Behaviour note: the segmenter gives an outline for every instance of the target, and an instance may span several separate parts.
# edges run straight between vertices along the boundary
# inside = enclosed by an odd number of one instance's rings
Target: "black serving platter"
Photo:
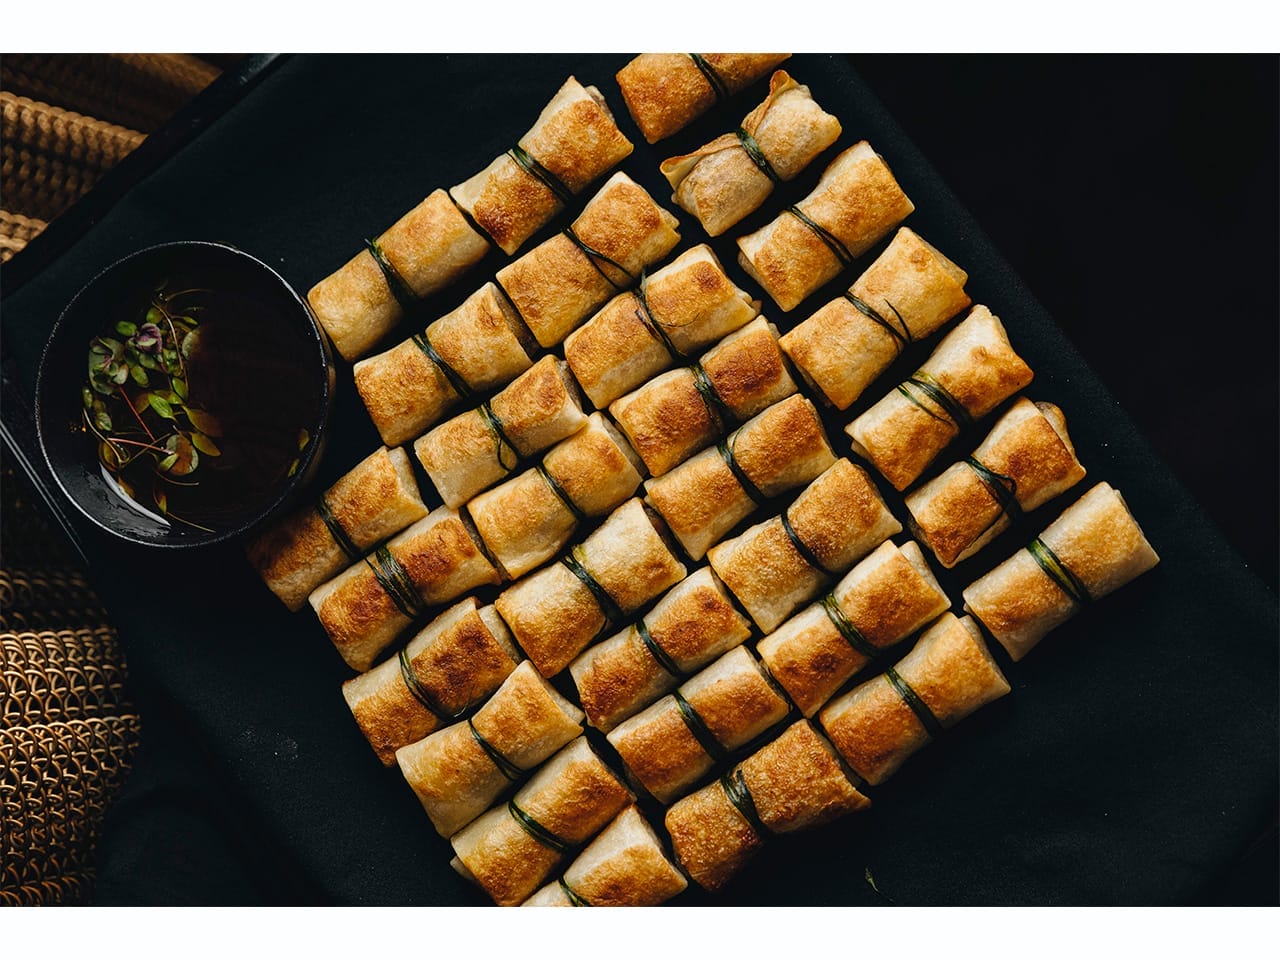
[[[1274,815],[1277,765],[1276,600],[1238,558],[928,164],[842,56],[797,55],[786,66],[845,127],[838,144],[728,235],[711,242],[736,283],[764,296],[737,265],[733,241],[807,193],[835,152],[865,137],[886,158],[917,209],[907,223],[970,273],[969,294],[1003,319],[1013,344],[1037,373],[1025,395],[1061,405],[1088,477],[1076,490],[1031,514],[977,556],[938,577],[957,607],[962,587],[1028,541],[1093,483],[1106,479],[1121,491],[1163,560],[1159,567],[1062,627],[1016,666],[993,644],[1014,692],[961,723],[871,794],[874,808],[816,832],[773,841],[721,895],[689,891],[677,904],[1166,904],[1198,901]],[[763,81],[656,147],[647,145],[627,115],[613,77],[628,55],[296,57],[274,65],[252,92],[128,190],[99,222],[3,301],[5,358],[17,396],[29,397],[35,356],[70,291],[126,249],[182,236],[224,239],[266,260],[301,291],[327,274],[434,188],[460,182],[513,144],[568,74],[599,87],[637,149],[621,166],[665,205],[670,194],[657,163],[734,127],[763,96]],[[450,848],[432,830],[397,771],[381,768],[351,719],[337,688],[350,674],[309,612],[288,615],[233,549],[190,560],[189,587],[141,602],[120,549],[70,521],[93,564],[92,578],[124,639],[136,681],[160,689],[219,767],[238,810],[318,902],[374,904],[479,904],[487,901],[449,869]],[[329,448],[312,489],[321,490],[379,445],[351,383],[349,366],[341,365]],[[825,418],[837,453],[850,452],[842,427],[926,357],[936,339],[914,346],[851,410]],[[883,242],[794,312],[783,315],[765,298],[764,313],[785,331],[842,289],[883,249]],[[507,261],[497,251],[412,320],[419,325],[452,308]],[[940,456],[932,473],[976,446],[999,410]],[[672,206],[683,226],[680,250],[706,239],[692,218]],[[591,190],[528,246],[569,222]],[[892,509],[905,520],[901,497],[881,484]]]

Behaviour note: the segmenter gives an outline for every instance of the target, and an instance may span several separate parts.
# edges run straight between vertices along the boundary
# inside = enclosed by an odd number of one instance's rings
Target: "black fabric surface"
[[[970,272],[969,292],[1003,319],[1014,345],[1037,373],[1026,395],[1060,404],[1089,477],[1076,490],[1040,509],[940,580],[957,605],[962,587],[1025,543],[1093,483],[1105,479],[1121,490],[1162,559],[1160,566],[1055,632],[1016,666],[992,643],[1014,689],[916,756],[872,795],[873,809],[814,833],[775,841],[717,898],[691,891],[677,903],[875,904],[884,897],[901,904],[1166,904],[1210,901],[1275,818],[1277,788],[1276,599],[1246,566],[1071,345],[1069,334],[1045,311],[843,57],[797,56],[787,66],[845,126],[837,150],[865,137],[886,157],[917,209],[907,223]],[[309,612],[289,615],[234,551],[160,560],[87,533],[94,582],[121,632],[147,728],[148,749],[179,772],[150,784],[145,761],[104,840],[101,896],[111,902],[482,903],[486,900],[449,870],[449,845],[435,835],[397,770],[383,770],[351,719],[337,687],[350,674]],[[137,187],[57,263],[3,302],[4,349],[31,386],[44,332],[73,292],[109,261],[148,243],[181,238],[225,239],[265,259],[303,291],[354,254],[362,237],[389,224],[434,187],[459,183],[514,142],[569,73],[601,88],[637,149],[622,167],[665,203],[669,194],[656,163],[732,127],[762,96],[760,84],[657,148],[647,147],[626,114],[612,76],[627,55],[501,57],[296,58],[279,66],[247,99]],[[342,365],[332,442],[315,489],[340,476],[379,443]],[[810,190],[834,149],[715,246],[736,282],[756,290],[737,265],[731,242]],[[828,418],[834,447],[849,452],[841,427],[929,353],[918,344],[848,413]],[[765,313],[785,330],[843,288],[880,250],[878,246],[847,274],[787,316],[765,303]],[[423,322],[451,308],[506,261],[498,254],[430,305]],[[993,418],[969,431],[936,463],[938,469],[979,442]],[[685,247],[704,239],[695,222],[679,210]],[[1134,283],[1180,283],[1175,263],[1168,278],[1139,277]],[[1025,230],[1036,235],[1035,210],[1027,210]],[[1227,495],[1255,496],[1248,482]],[[1101,224],[1115,213],[1083,211]]]

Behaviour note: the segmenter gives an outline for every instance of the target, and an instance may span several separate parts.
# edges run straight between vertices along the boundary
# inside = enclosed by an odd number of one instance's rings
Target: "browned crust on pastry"
[[[427,356],[413,341],[407,340],[382,353],[356,363],[353,369],[354,383],[370,417],[384,443],[394,446],[413,438],[459,401],[452,387]]]
[[[904,758],[929,742],[929,735],[917,717],[882,673],[831,703],[819,713],[820,722],[834,745],[852,769],[873,786],[881,783],[896,770]]]
[[[666,698],[612,730],[607,737],[637,782],[661,802],[668,802],[680,794],[681,788],[694,782],[711,769],[713,762],[703,749],[682,718],[673,700]]]
[[[671,839],[675,860],[698,885],[711,892],[718,890],[740,871],[765,842],[731,803],[719,782],[713,782],[677,802],[668,809],[664,822]]]
[[[717,425],[695,385],[694,373],[688,367],[659,375],[639,389],[613,402],[608,410],[624,431],[651,474],[656,476],[666,472],[715,439],[718,434]]]
[[[368,250],[361,250],[338,270],[316,283],[308,292],[307,299],[318,320],[341,355],[347,360],[354,360],[375,345],[402,318],[403,310],[395,299],[376,261]]]
[[[701,365],[721,402],[739,419],[748,418],[761,410],[761,397],[768,397],[772,403],[785,398],[780,389],[793,393],[795,388],[787,370],[778,344],[776,331],[766,322],[753,321],[759,325],[729,339],[703,356]]]
[[[788,728],[776,739],[742,762],[741,772],[762,822],[775,833],[784,833],[821,826],[847,814],[869,807],[871,802],[854,787],[840,761],[808,720],[800,720]]]
[[[377,239],[388,260],[410,288],[420,297],[426,297],[449,284],[468,268],[482,259],[489,249],[489,243],[473,229],[443,189],[437,189],[393,225]]]
[[[593,906],[650,906],[662,903],[684,890],[688,883],[665,857],[660,842],[634,805],[621,813],[566,870],[564,878],[574,892]]]

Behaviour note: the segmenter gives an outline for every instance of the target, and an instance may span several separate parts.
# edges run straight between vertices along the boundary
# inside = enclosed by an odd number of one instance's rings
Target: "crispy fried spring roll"
[[[610,404],[609,412],[625,433],[653,476],[661,475],[724,435],[727,429],[797,391],[778,346],[777,329],[763,317],[759,317],[723,339],[694,365],[665,373]]]
[[[673,200],[698,219],[710,236],[718,236],[758,208],[772,192],[775,182],[791,180],[840,137],[842,129],[839,120],[826,112],[814,101],[808,87],[798,83],[781,69],[771,76],[769,96],[746,117],[736,133],[724,134],[690,154],[669,158],[659,167],[674,191]]]
[[[903,527],[885,504],[867,472],[842,458],[812,482],[781,515],[751,527],[739,536],[712,548],[707,555],[711,566],[756,623],[766,633],[774,629],[802,603],[814,597],[822,586]]]
[[[614,294],[633,286],[645,269],[665,257],[680,239],[678,219],[653,201],[650,195],[623,172],[616,172],[587,205],[569,229],[548,239],[496,273],[497,281],[539,343],[546,349],[557,345]]]
[[[585,188],[631,153],[634,145],[620,132],[603,96],[595,86],[584,87],[573,77],[569,77],[512,150],[502,155],[477,175],[449,189],[453,198],[506,254],[511,254]]]
[[[800,720],[734,768],[729,774],[675,803],[666,813],[665,824],[672,841],[676,861],[694,881],[713,892],[729,881],[763,845],[768,837],[817,827],[870,806],[870,800],[855,789],[851,776],[830,745],[807,720]]]
[[[500,574],[483,552],[470,522],[451,508],[439,507],[370,555],[312,592],[309,600],[327,634],[350,667],[365,672],[379,653],[402,631],[429,608],[453,600],[476,586],[500,583]]]
[[[813,403],[797,394],[765,409],[716,446],[702,451],[670,472],[646,482],[647,500],[658,510],[692,559],[698,560],[733,527],[752,513],[758,503],[810,482],[836,461]]]
[[[400,300],[426,297],[447,285],[480,260],[490,248],[486,239],[474,230],[442,189],[436,190],[336,272],[317,283],[308,293],[308,300],[318,320],[344,359],[353,360],[367,352],[401,320],[406,305]]]
[[[668,804],[689,790],[730,753],[748,744],[785,719],[791,706],[746,648],[738,645],[668,695],[614,728],[607,736],[633,778],[661,803]]]
[[[549,759],[508,803],[496,805],[450,839],[460,865],[499,905],[517,905],[529,897],[574,847],[586,842],[634,799],[627,788],[593,751],[585,737],[580,736]]]
[[[489,808],[511,782],[515,782],[581,733],[582,711],[565,699],[538,674],[529,661],[523,661],[469,720],[455,723],[396,750],[394,759],[439,834],[448,838]]]
[[[914,210],[914,206],[901,189],[886,163],[865,140],[842,152],[827,167],[813,192],[764,227],[738,239],[740,265],[765,289],[784,312],[790,310],[838,274]]]
[[[1034,372],[1011,347],[1002,323],[984,306],[978,305],[942,341],[916,373],[845,427],[855,452],[869,460],[899,491],[911,484],[966,424],[981,418],[1030,382]]]
[[[1014,516],[1031,511],[1071,488],[1086,475],[1068,435],[1063,413],[1056,405],[1019,398],[1004,414],[968,460],[958,462],[908,495],[904,501],[911,515],[909,523],[914,534],[926,543],[946,569],[978,552],[1009,526]]]
[[[641,283],[637,290],[618,294],[564,342],[565,358],[585,393],[598,408],[604,409],[616,398],[666,369],[680,364],[696,351],[744,325],[759,313],[759,303],[730,281],[711,248],[703,243],[685,252]]]
[[[482,701],[508,677],[520,659],[505,624],[492,605],[477,609],[476,601],[469,597],[442,612],[406,644],[403,657],[391,657],[374,668],[342,683],[342,693],[359,727],[384,765],[393,766],[397,749],[420,740]]]
[[[669,861],[656,834],[635,806],[631,805],[622,811],[577,857],[558,882],[549,883],[524,902],[521,906],[657,906],[687,889],[687,880]]]
[[[906,759],[945,730],[984,705],[1010,692],[1011,688],[983,642],[979,628],[970,617],[957,618],[949,612],[923,634],[911,652],[894,667],[835,699],[818,716],[831,741],[853,770],[869,784],[880,784],[896,771]]]
[[[548,354],[487,402],[436,427],[416,440],[412,449],[446,505],[457,508],[476,494],[510,474],[523,459],[548,448],[579,430],[587,421],[576,386],[563,362]]]
[[[780,344],[806,381],[837,409],[846,410],[910,343],[927,337],[972,303],[964,288],[968,274],[907,227],[901,227],[889,245],[843,296],[833,299],[781,338]]]
[[[426,515],[427,510],[421,499],[406,452],[399,448],[390,450],[384,447],[369,456],[322,494],[317,505],[302,508],[257,536],[246,549],[249,560],[267,585],[292,612],[301,609],[311,591],[330,578],[372,546]]]
[[[642,480],[639,461],[621,434],[599,412],[591,414],[586,426],[548,451],[541,464],[472,499],[466,507],[485,545],[509,578],[516,579],[554,556],[568,542],[582,519],[603,516],[616,508],[635,493]]]
[[[536,345],[495,285],[490,281],[465,300],[459,307],[430,324],[423,332],[384,352],[356,363],[353,370],[355,385],[378,432],[388,446],[399,445],[423,433],[453,407],[473,394],[503,385],[532,366]]]
[[[610,626],[617,626],[628,616],[685,576],[686,570],[665,541],[660,520],[651,516],[640,499],[635,497],[614,511],[594,533],[556,562],[523,578],[501,594],[495,603],[523,649],[545,677],[553,677]]]
[[[829,594],[792,617],[756,645],[762,661],[805,716],[812,716],[837,690],[878,654],[944,613],[951,604],[933,575],[918,544],[910,541],[900,547],[887,541],[858,563]]]
[[[707,664],[718,655],[744,642],[752,631],[749,621],[738,612],[726,591],[709,567],[703,567],[669,590],[640,622],[589,648],[570,664],[570,671],[591,725],[607,733],[621,721],[676,687],[679,678]]]
[[[1007,650],[1014,661],[1018,661],[1050,631],[1072,617],[1084,605],[1109,594],[1155,566],[1160,561],[1118,491],[1105,482],[1095,486],[1065,511],[1028,546],[970,585],[963,592],[965,610],[977,616]]]
[[[629,111],[647,141],[651,144],[674,134],[722,100],[741,91],[787,59],[791,54],[760,54],[712,53],[704,54],[646,53],[635,57],[615,75]]]

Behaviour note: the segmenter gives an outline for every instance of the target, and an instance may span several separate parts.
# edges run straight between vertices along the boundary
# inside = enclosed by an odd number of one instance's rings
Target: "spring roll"
[[[947,613],[923,634],[911,652],[891,669],[833,700],[818,716],[829,738],[852,769],[868,783],[877,786],[893,774],[909,756],[969,714],[1010,692],[1010,686],[992,658],[973,619]]]
[[[526,654],[545,677],[553,677],[610,626],[619,626],[624,619],[685,576],[686,570],[665,541],[660,521],[650,515],[640,498],[634,498],[615,510],[594,533],[558,561],[523,578],[500,594],[496,604]]]
[[[914,535],[926,543],[946,569],[978,552],[1008,527],[1014,518],[1036,508],[1071,488],[1086,475],[1068,435],[1062,410],[1052,404],[1020,398],[1003,415],[971,457],[952,466],[908,495],[904,501],[911,515],[908,521]]]
[[[496,805],[450,839],[460,867],[500,905],[517,905],[529,897],[574,848],[588,841],[634,799],[630,791],[596,755],[584,736],[580,736],[546,762],[508,803]]]
[[[510,784],[517,781],[581,733],[582,712],[551,687],[526,660],[519,664],[470,720],[455,723],[399,748],[393,757],[440,836],[452,836],[491,806]]]
[[[767,633],[783,622],[800,604],[815,597],[822,586],[903,527],[886,506],[868,473],[842,458],[817,478],[781,514],[750,528],[739,536],[712,548],[707,555],[711,566],[763,632]]]
[[[488,551],[511,580],[521,576],[553,557],[568,542],[582,520],[606,515],[633,495],[641,483],[640,462],[619,432],[598,412],[591,415],[585,427],[551,449],[539,465],[472,499],[466,507]]]
[[[666,813],[665,824],[672,841],[675,860],[704,889],[714,892],[730,880],[763,845],[768,837],[814,828],[870,806],[870,800],[857,790],[848,771],[829,744],[807,720],[800,720],[734,768],[729,774],[676,802]]]
[[[1105,596],[1152,568],[1160,561],[1118,491],[1103,481],[1069,507],[1028,546],[963,590],[965,610],[977,616],[1016,661],[1020,660],[1050,631],[1075,615],[1085,604]]]
[[[666,256],[680,240],[678,219],[653,201],[648,193],[623,172],[615,173],[589,202],[570,228],[548,239],[496,273],[496,279],[538,342],[547,349],[557,345],[612,296],[634,285],[644,270]]]
[[[693,366],[664,373],[610,404],[609,412],[627,436],[652,476],[660,476],[725,434],[726,430],[797,391],[778,346],[777,329],[763,317],[759,317],[723,339]]]
[[[492,604],[479,609],[474,598],[467,598],[442,612],[405,644],[403,656],[391,657],[374,668],[344,682],[341,691],[357,723],[382,763],[389,767],[395,764],[397,750],[434,732],[485,699],[510,675],[520,658],[512,642],[511,635]]]
[[[729,754],[755,740],[787,717],[791,705],[744,646],[737,646],[681,685],[675,693],[667,696],[615,727],[606,737],[622,759],[632,779],[665,805],[687,792]]]
[[[602,94],[593,86],[584,87],[573,77],[569,77],[538,117],[532,128],[519,139],[516,147],[496,159],[480,173],[450,189],[451,198],[475,221],[506,254],[510,255],[584,189],[631,153],[634,145],[620,132]]]
[[[648,143],[654,143],[674,134],[722,100],[741,91],[788,58],[791,54],[765,54],[712,53],[704,54],[646,53],[635,57],[615,75],[629,111]]]
[[[396,326],[412,303],[445,287],[484,257],[490,246],[483,236],[474,230],[443,190],[439,188],[337,271],[314,285],[307,298],[318,320],[341,355],[350,361],[363,355]]]
[[[310,593],[309,600],[324,629],[347,664],[357,671],[367,671],[378,654],[402,631],[431,607],[446,603],[479,586],[498,583],[501,575],[481,550],[479,539],[469,521],[455,510],[441,506],[364,559]]]
[[[669,590],[640,622],[589,648],[570,664],[570,672],[591,725],[606,733],[622,721],[675,688],[681,677],[698,669],[747,639],[751,631],[750,622],[738,612],[723,585],[708,567],[703,567]]]
[[[557,882],[549,883],[522,904],[526,907],[539,906],[569,907],[578,906],[654,906],[662,904],[687,889],[687,880],[669,861],[656,834],[635,805],[624,809],[578,856]]]
[[[868,459],[899,492],[912,484],[964,426],[981,418],[1033,380],[1033,371],[1011,347],[1002,323],[984,306],[978,305],[943,340],[915,374],[851,422],[844,430],[851,438],[854,452]]]
[[[972,303],[964,289],[968,274],[907,227],[901,227],[889,245],[843,295],[832,300],[782,337],[780,344],[806,382],[820,392],[824,399],[839,410],[846,410],[910,343],[926,338]]]
[[[759,313],[759,303],[730,281],[711,248],[703,243],[685,252],[641,283],[637,290],[618,294],[564,342],[565,358],[584,391],[597,408],[604,409],[616,398],[661,372],[685,361],[690,355],[744,325]]]
[[[883,650],[892,646],[944,613],[951,604],[932,573],[918,544],[912,541],[900,546],[887,541],[858,563],[830,593],[792,617],[758,643],[757,650],[763,663],[805,716],[811,717],[837,690]]]
[[[490,400],[433,428],[414,442],[413,451],[446,505],[456,508],[511,473],[522,460],[549,447],[579,430],[587,421],[576,386],[563,362],[548,354]]]
[[[738,523],[751,514],[759,503],[810,482],[836,462],[814,404],[797,394],[765,409],[716,446],[704,450],[670,472],[646,482],[646,498],[662,516],[692,559],[698,560]]]
[[[767,225],[738,239],[740,265],[764,288],[784,312],[789,311],[847,267],[915,209],[913,204],[901,189],[886,163],[865,140],[840,153],[827,167],[813,192]]]
[[[405,451],[383,447],[361,462],[321,495],[318,504],[300,509],[258,535],[247,547],[247,558],[269,588],[293,613],[302,608],[310,592],[342,570],[345,565],[360,558],[365,550],[427,515]]]
[[[473,394],[504,385],[531,367],[536,346],[496,286],[489,281],[454,310],[430,324],[424,333],[415,336],[384,352],[356,363],[353,369],[355,385],[374,424],[386,445],[395,446],[412,439],[440,420],[447,411]]]
[[[674,191],[673,200],[698,219],[710,237],[719,236],[758,208],[768,198],[776,182],[789,182],[838,139],[843,129],[838,119],[824,111],[813,99],[808,87],[798,83],[781,69],[771,76],[769,96],[746,117],[736,133],[724,134],[690,154],[669,158],[659,167]]]

